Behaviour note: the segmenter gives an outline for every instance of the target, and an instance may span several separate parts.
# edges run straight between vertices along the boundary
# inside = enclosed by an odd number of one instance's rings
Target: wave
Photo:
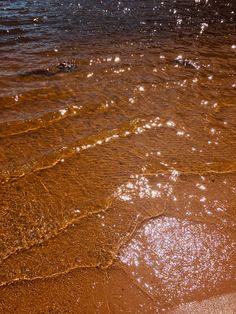
[[[35,115],[29,114],[23,119],[10,120],[6,120],[0,124],[0,137],[5,137],[29,132],[30,131],[37,130],[42,128],[46,128],[48,126],[68,117],[74,116],[78,114],[81,108],[77,106],[73,105],[68,107],[60,109],[56,111],[51,111],[46,113],[42,115],[34,114]]]

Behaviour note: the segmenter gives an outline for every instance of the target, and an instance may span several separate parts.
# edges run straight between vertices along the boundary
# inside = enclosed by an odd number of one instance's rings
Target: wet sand
[[[0,7],[0,52],[1,58],[0,81],[0,167],[1,258],[0,277],[1,284],[0,313],[11,313],[228,313],[236,313],[235,255],[236,241],[236,122],[235,79],[236,61],[235,4],[231,1],[163,1],[102,1],[72,1],[70,5],[65,1],[35,4],[23,0],[14,5],[2,0]]]

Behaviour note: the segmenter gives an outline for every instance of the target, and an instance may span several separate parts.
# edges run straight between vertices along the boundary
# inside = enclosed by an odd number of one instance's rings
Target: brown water
[[[1,263],[1,313],[150,313],[169,312],[178,306],[176,313],[236,313],[235,255],[236,241],[236,104],[235,55],[236,47],[235,18],[236,6],[234,1],[91,1],[42,1],[0,1],[0,99]],[[179,306],[196,301],[201,302],[194,305]]]

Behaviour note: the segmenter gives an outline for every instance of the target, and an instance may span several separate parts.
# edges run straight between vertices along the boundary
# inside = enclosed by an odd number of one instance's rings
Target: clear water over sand
[[[223,310],[235,297],[235,275],[236,217],[236,129],[235,72],[236,32],[234,1],[90,1],[36,1],[0,2],[0,102],[1,260],[2,313],[151,313],[168,312],[180,305],[230,294],[228,301],[221,303]]]

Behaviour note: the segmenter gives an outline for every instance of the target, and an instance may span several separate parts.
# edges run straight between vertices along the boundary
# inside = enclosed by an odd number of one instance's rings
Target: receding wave
[[[59,147],[55,147],[38,159],[32,159],[26,163],[25,163],[20,166],[6,166],[0,173],[0,182],[5,183],[9,181],[16,180],[31,173],[40,171],[54,166],[65,159],[73,155],[100,145],[104,145],[112,141],[118,140],[125,137],[141,134],[153,128],[168,127],[169,122],[159,117],[148,120],[148,119],[137,118],[119,128],[101,132],[73,142],[65,143]],[[204,163],[193,163],[192,167],[186,166],[180,166],[177,170],[183,173],[195,174],[218,173],[228,173],[236,171],[236,162],[229,161],[219,162],[212,162],[207,165]],[[158,164],[158,166],[152,166],[151,171],[147,172],[146,175],[155,175],[158,173],[165,173],[169,171],[169,169]],[[77,113],[78,108],[72,108],[70,109],[62,109],[57,119],[51,120],[52,123],[62,119],[63,114],[72,115]],[[50,123],[50,119],[44,123],[46,124]],[[36,124],[40,123],[38,119]]]
[[[4,122],[0,123],[0,137],[12,136],[13,135],[24,133],[42,128],[48,127],[50,125],[68,117],[74,116],[78,114],[80,107],[74,105],[64,108],[62,108],[56,111],[48,112],[42,115],[31,115],[28,117],[23,118],[25,119],[9,120],[10,121],[5,120]]]
[[[90,136],[84,139],[70,143],[70,145],[65,146],[65,144],[57,148],[52,149],[46,154],[44,154],[42,158],[34,160],[33,159],[27,163],[20,166],[11,168],[6,166],[0,173],[0,181],[3,183],[20,178],[32,172],[36,172],[45,169],[50,168],[54,166],[63,159],[69,157],[74,154],[94,147],[100,145],[113,141],[122,137],[126,137],[132,134],[137,134],[142,133],[146,130],[158,126],[160,118],[158,117],[150,120],[138,119],[133,120],[126,125],[118,129],[114,129]]]

